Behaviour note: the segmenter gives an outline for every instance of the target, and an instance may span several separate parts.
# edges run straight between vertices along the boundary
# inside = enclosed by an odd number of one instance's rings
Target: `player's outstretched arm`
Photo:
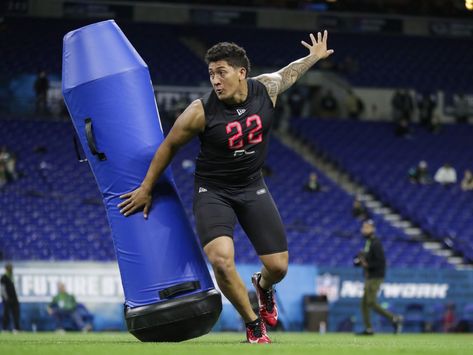
[[[177,119],[169,133],[157,150],[153,158],[146,175],[140,186],[135,190],[120,196],[124,201],[118,205],[122,214],[127,216],[139,210],[144,209],[144,218],[147,218],[152,202],[152,189],[173,158],[177,151],[194,137],[204,130],[205,126],[205,118],[203,106],[200,100],[194,100]]]
[[[322,35],[321,31],[317,33],[317,40],[312,33],[310,34],[311,44],[301,40],[301,44],[309,50],[309,54],[307,56],[294,61],[285,67],[274,73],[262,74],[254,78],[265,85],[269,95],[274,104],[278,95],[286,90],[290,87],[311,67],[318,61],[331,55],[334,51],[331,49],[327,49],[328,32],[325,30]]]

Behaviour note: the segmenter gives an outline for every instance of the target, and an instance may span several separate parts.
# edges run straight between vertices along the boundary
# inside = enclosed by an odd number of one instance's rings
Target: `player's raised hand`
[[[152,193],[140,186],[140,187],[133,191],[120,196],[121,199],[126,199],[117,206],[120,208],[120,212],[126,217],[134,213],[139,210],[143,209],[143,214],[145,219],[147,219],[149,211],[151,207],[152,201]]]
[[[310,55],[313,55],[320,59],[324,59],[334,53],[334,50],[330,49],[327,50],[327,46],[328,32],[324,29],[323,36],[321,32],[317,32],[317,40],[312,33],[310,34],[311,44],[309,44],[305,41],[301,41],[301,44],[305,47],[310,50]]]

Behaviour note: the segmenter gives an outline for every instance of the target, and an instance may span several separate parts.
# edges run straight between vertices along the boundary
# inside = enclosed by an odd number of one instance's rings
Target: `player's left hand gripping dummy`
[[[221,295],[215,290],[200,248],[188,221],[177,193],[172,175],[169,170],[156,185],[153,196],[153,207],[147,219],[138,214],[124,218],[117,206],[120,201],[119,196],[138,187],[146,173],[155,151],[163,139],[163,135],[148,69],[145,63],[114,21],[110,20],[90,25],[68,33],[64,38],[63,57],[63,95],[74,125],[102,195],[111,229],[125,296],[125,316],[129,331],[142,341],[180,341],[208,333],[220,315],[221,307]]]

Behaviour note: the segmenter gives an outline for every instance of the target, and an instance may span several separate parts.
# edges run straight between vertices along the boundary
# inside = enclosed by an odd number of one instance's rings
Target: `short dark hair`
[[[206,53],[205,60],[207,64],[221,60],[227,61],[229,65],[235,68],[242,67],[246,69],[246,77],[249,73],[251,68],[250,62],[247,56],[245,49],[232,42],[220,42],[211,47]]]

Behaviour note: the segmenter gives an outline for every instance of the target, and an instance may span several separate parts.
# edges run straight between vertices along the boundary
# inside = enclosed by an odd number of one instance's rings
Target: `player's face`
[[[244,68],[235,68],[230,65],[224,60],[209,63],[209,71],[210,81],[216,94],[217,94],[218,99],[223,101],[230,100],[235,96],[240,87],[240,83],[245,79],[245,74],[246,72]]]

